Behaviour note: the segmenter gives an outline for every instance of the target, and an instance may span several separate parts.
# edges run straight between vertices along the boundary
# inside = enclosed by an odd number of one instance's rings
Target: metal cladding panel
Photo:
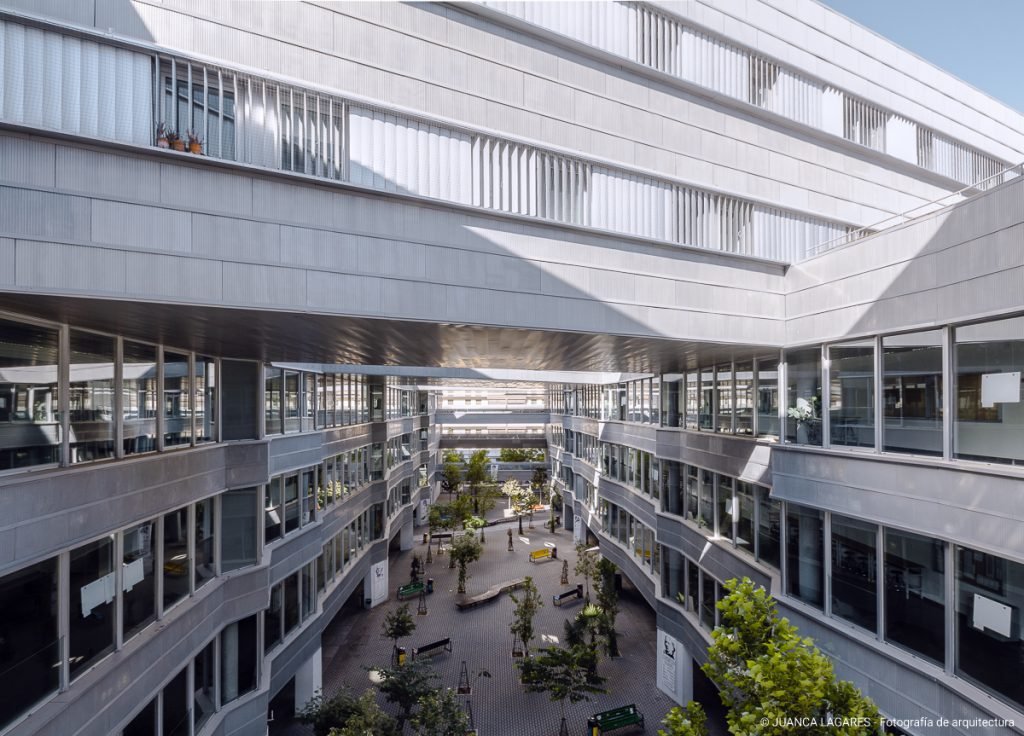
[[[192,217],[190,213],[176,210],[104,200],[92,199],[92,241],[100,244],[124,246],[137,250],[173,251],[186,253],[191,251]]]
[[[63,191],[139,202],[160,203],[160,163],[143,158],[63,145],[56,145],[56,188]]]
[[[637,564],[632,556],[625,550],[605,538],[600,546],[601,555],[615,563],[620,570],[633,584],[641,594],[652,609],[656,609],[657,605],[656,584]]]
[[[657,522],[654,504],[637,492],[617,482],[601,478],[598,485],[598,494],[603,498],[621,507],[638,519],[647,527],[653,529],[657,527]]]
[[[16,139],[9,136],[0,136],[0,181],[42,188],[53,188],[55,184],[55,145],[41,141],[31,141],[23,139]]]
[[[16,278],[16,240],[8,238],[0,238],[0,284],[14,286]]]
[[[707,652],[708,642],[704,634],[693,620],[664,601],[659,600],[656,607],[657,617],[657,628],[664,631],[682,643],[686,649],[689,656],[699,664],[707,661]]]
[[[56,290],[74,293],[88,293],[120,296],[126,292],[126,252],[86,246],[67,245],[59,243],[31,241],[18,239],[16,249],[16,282],[18,287],[31,290]]]
[[[1020,480],[1013,477],[981,473],[953,467],[937,467],[926,462],[819,453],[786,449],[773,457],[774,497],[892,526],[910,529],[942,539],[950,539],[975,548],[1024,559],[1024,507],[1019,502]]]
[[[125,259],[127,294],[145,299],[165,298],[180,301],[208,300],[215,303],[223,302],[223,262],[193,258],[128,252]]]
[[[91,207],[87,199],[39,191],[8,187],[0,187],[0,236],[35,238],[42,240],[84,240],[86,234],[90,232]],[[45,213],[46,217],[40,217],[38,213]]]
[[[768,487],[773,483],[770,468],[773,445],[748,439],[718,433],[698,432],[661,428],[658,432],[656,453],[659,458],[690,464]]]
[[[315,465],[319,465],[324,456],[322,438],[319,432],[305,433],[269,436],[270,475],[277,475],[285,472],[303,469]]]
[[[257,222],[250,220],[194,214],[192,218],[193,231],[192,238],[192,252],[222,259],[227,261],[275,263],[280,262],[281,250],[280,228],[277,224]]]

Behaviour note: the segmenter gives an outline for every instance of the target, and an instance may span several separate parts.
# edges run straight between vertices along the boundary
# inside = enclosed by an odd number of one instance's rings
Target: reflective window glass
[[[116,622],[114,600],[116,596],[113,537],[105,537],[70,551],[69,584],[71,595],[71,607],[69,615],[69,636],[68,645],[70,674],[74,677],[114,649]]]
[[[885,529],[885,631],[887,640],[900,645],[941,664],[944,660],[945,646],[945,588],[944,584],[945,542],[915,534]]]
[[[875,416],[874,405],[874,341],[829,346],[829,415],[831,444],[838,446],[874,447]]]
[[[885,451],[930,455],[943,455],[942,431],[943,381],[941,331],[932,331],[883,337],[882,341],[883,395],[884,418],[883,429],[883,447]]]
[[[164,351],[164,383],[163,406],[165,427],[164,436],[164,446],[186,445],[190,443],[192,435],[191,421],[192,417],[191,401],[192,397],[189,376],[189,359],[187,355]]]
[[[122,384],[123,446],[125,455],[156,451],[157,424],[158,395],[157,356],[155,346],[125,341],[123,345],[123,380]]]
[[[125,640],[155,619],[156,609],[156,526],[154,521],[149,521],[123,531],[123,565],[122,569],[124,636]]]
[[[69,400],[69,416],[71,424],[71,462],[75,463],[114,457],[114,355],[115,343],[114,338],[72,330],[70,338],[71,342]]]
[[[877,527],[872,524],[834,514],[831,521],[831,608],[832,614],[873,632],[877,630],[877,545],[876,541]]]
[[[787,592],[805,602],[818,608],[823,608],[824,572],[824,558],[823,554],[824,542],[823,512],[815,509],[789,504],[787,508]]]

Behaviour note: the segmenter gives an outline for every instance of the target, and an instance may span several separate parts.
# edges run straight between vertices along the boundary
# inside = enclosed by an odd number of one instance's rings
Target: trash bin
[[[579,582],[576,586],[577,595],[581,600],[583,597],[583,584]]]
[[[428,577],[426,585],[426,593],[431,594],[433,593],[434,579]]]
[[[551,548],[551,558],[553,559],[557,559],[557,547],[553,546]]]
[[[428,542],[428,535],[429,534],[425,533],[423,535],[423,544],[427,544]]]
[[[405,647],[398,647],[398,665],[405,665],[407,655]]]

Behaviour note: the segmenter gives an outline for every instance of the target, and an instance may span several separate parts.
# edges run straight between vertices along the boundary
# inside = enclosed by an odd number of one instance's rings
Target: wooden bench
[[[423,646],[413,648],[411,652],[413,661],[419,656],[429,656],[442,651],[452,652],[451,638],[445,638]]]
[[[520,578],[498,584],[479,594],[462,598],[456,602],[458,610],[467,610],[495,599],[499,597],[502,593],[520,588],[525,584],[525,578]]]
[[[426,584],[421,581],[410,583],[399,587],[397,593],[397,598],[401,600],[418,596],[422,592],[426,589]]]
[[[572,598],[582,599],[583,596],[582,585],[577,585],[575,588],[567,590],[552,596],[553,605],[557,607],[561,605],[563,602]]]
[[[451,540],[453,535],[452,532],[438,532],[432,533],[429,538],[431,542],[440,539],[444,539]]]
[[[606,732],[629,726],[638,725],[642,731],[644,727],[644,716],[640,713],[635,704],[626,706],[595,714],[587,722],[590,736],[597,736]]]
[[[529,556],[531,563],[546,559],[557,559],[557,549],[553,547],[549,548],[545,548],[532,551]]]

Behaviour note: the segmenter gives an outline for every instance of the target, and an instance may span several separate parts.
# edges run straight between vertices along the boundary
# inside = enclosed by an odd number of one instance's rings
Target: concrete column
[[[657,685],[659,689],[671,698],[678,704],[683,705],[693,699],[693,659],[683,644],[659,628],[657,634]]]
[[[401,526],[399,533],[399,545],[401,551],[406,551],[412,549],[414,541],[414,531],[412,518]]]
[[[322,649],[318,648],[313,654],[300,665],[295,674],[295,703],[296,711],[301,710],[314,696],[322,687]]]

